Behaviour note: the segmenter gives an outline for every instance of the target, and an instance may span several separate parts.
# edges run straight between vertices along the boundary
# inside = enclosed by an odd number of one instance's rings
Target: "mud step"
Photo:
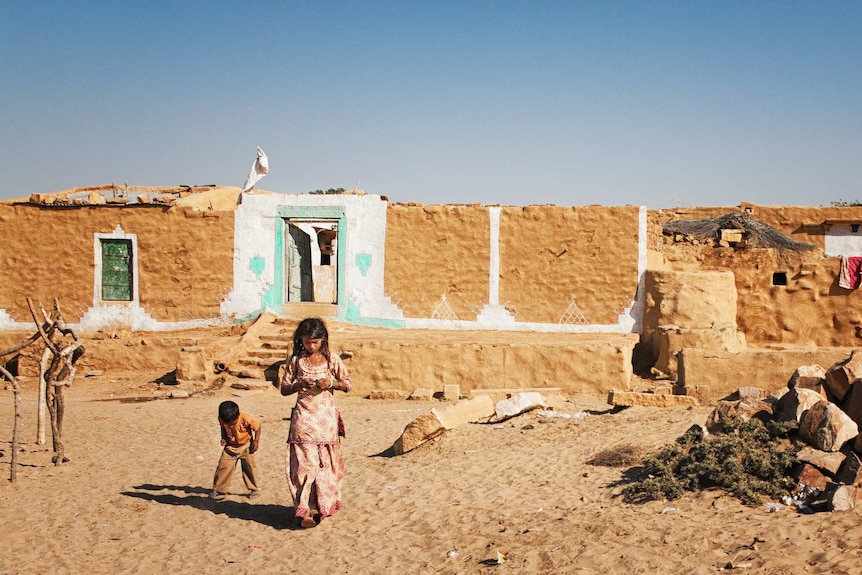
[[[252,357],[265,359],[282,360],[286,358],[286,351],[278,349],[263,349],[259,348],[257,349],[252,349],[247,351],[247,357]]]
[[[338,310],[338,306],[332,303],[312,302],[297,302],[295,303],[287,303],[283,305],[283,314],[287,317],[279,318],[284,320],[284,325],[295,325],[300,320],[309,317],[333,317],[337,316]]]
[[[237,360],[237,365],[242,366],[260,367],[267,368],[276,364],[280,364],[284,358],[278,358],[274,359],[249,356],[243,356]]]
[[[290,348],[291,344],[291,337],[287,336],[281,338],[274,336],[267,336],[265,340],[263,338],[261,341],[261,347],[268,349],[286,349]]]

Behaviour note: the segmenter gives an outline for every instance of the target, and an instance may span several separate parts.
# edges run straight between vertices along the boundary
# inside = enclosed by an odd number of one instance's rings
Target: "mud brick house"
[[[394,329],[441,329],[501,333],[520,331],[564,335],[587,334],[623,337],[621,357],[630,364],[638,340],[646,362],[676,383],[722,388],[741,373],[786,380],[786,364],[827,362],[862,342],[862,302],[858,291],[862,258],[862,208],[742,206],[653,210],[640,206],[528,206],[399,204],[357,190],[338,194],[281,194],[256,190],[241,196],[239,188],[212,186],[141,188],[103,186],[73,189],[0,203],[0,332],[28,331],[32,325],[25,299],[62,301],[64,317],[83,332],[116,329],[163,331],[243,322],[267,310],[281,316],[323,315],[351,324]],[[674,228],[674,222],[711,222],[732,214],[742,214],[734,226]],[[776,244],[757,242],[764,227],[785,239]],[[704,235],[681,230],[708,230]]]
[[[584,207],[391,204],[384,198],[359,192],[334,195],[251,193],[238,202],[239,189],[217,187],[115,189],[109,186],[46,194],[0,203],[3,278],[0,282],[0,329],[14,329],[30,322],[25,299],[61,298],[65,314],[85,331],[117,325],[149,330],[179,329],[217,322],[240,321],[266,310],[286,315],[299,308],[353,323],[398,328],[508,329],[631,333],[640,318],[639,286],[646,268],[646,209],[641,207]]]

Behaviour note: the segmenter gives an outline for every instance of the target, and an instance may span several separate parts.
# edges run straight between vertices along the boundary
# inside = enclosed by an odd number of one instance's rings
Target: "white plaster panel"
[[[274,282],[275,267],[274,263],[275,249],[276,209],[279,204],[277,195],[242,195],[242,202],[235,211],[234,253],[233,268],[234,278],[233,289],[221,303],[221,314],[228,316],[244,316],[259,310],[262,296]],[[250,263],[252,257],[262,257],[265,263],[259,277],[252,271]]]
[[[635,298],[619,317],[619,325],[627,332],[642,333],[643,325],[642,321],[645,307],[645,274],[647,266],[647,206],[640,206],[638,221],[638,280]]]
[[[319,207],[339,207],[344,209],[346,226],[344,242],[337,247],[344,253],[345,268],[343,272],[344,291],[360,309],[363,317],[396,318],[401,313],[383,293],[383,281],[387,202],[375,195],[343,194],[334,195],[300,194],[245,195],[235,214],[234,288],[221,304],[221,311],[224,316],[242,317],[260,310],[262,297],[275,281],[275,261],[276,221],[279,207],[286,206]],[[264,258],[265,264],[263,272],[257,278],[249,266],[252,257]],[[358,254],[370,255],[371,263],[364,273],[355,263]]]
[[[826,232],[825,238],[824,253],[825,257],[852,256],[858,256],[862,255],[862,226],[859,227],[856,232],[853,231],[851,225],[847,224],[838,225],[834,223]]]

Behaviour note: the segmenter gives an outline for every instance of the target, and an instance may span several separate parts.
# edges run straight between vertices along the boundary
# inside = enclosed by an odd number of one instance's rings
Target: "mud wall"
[[[332,348],[337,354],[349,349],[351,357],[347,362],[356,393],[363,394],[376,389],[399,390],[410,393],[418,387],[441,391],[446,384],[458,384],[463,395],[473,390],[494,389],[557,388],[569,393],[600,393],[615,389],[629,389],[632,375],[632,351],[638,339],[637,334],[559,334],[511,332],[505,334],[490,332],[453,331],[448,334],[423,330],[378,338],[369,334],[359,339],[333,338]]]
[[[503,208],[500,229],[500,302],[508,305],[514,312],[518,321],[557,323],[574,298],[577,306],[590,324],[613,324],[635,297],[638,283],[638,206],[614,207],[592,206],[580,207],[528,206]]]
[[[139,296],[140,304],[156,321],[167,322],[219,317],[219,301],[232,286],[233,212],[202,211],[187,207],[173,208],[154,206],[83,206],[51,207],[22,204],[0,204],[0,306],[16,321],[31,322],[25,298],[30,297],[49,306],[55,297],[59,298],[65,320],[76,324],[94,303],[94,233],[110,234],[119,226],[127,233],[137,235]]]
[[[619,315],[635,298],[638,281],[638,228],[639,208],[635,206],[615,207],[590,206],[584,207],[529,206],[501,208],[499,239],[499,303],[505,306],[518,322],[557,323],[569,307],[573,296],[577,306],[590,324],[616,324]],[[489,300],[490,240],[490,219],[488,206],[396,205],[390,206],[387,212],[385,290],[402,308],[406,317],[429,318],[445,293],[447,302],[460,319],[473,320]]]
[[[660,263],[653,264],[674,270],[728,270],[734,273],[738,295],[737,306],[737,327],[744,333],[749,346],[809,346],[828,347],[859,346],[862,342],[862,293],[858,290],[849,290],[838,287],[840,257],[824,257],[823,248],[829,221],[862,221],[862,208],[810,207],[766,207],[743,203],[742,207],[706,208],[649,211],[649,248],[661,253]],[[753,218],[782,232],[795,240],[817,246],[813,251],[780,251],[773,249],[733,248],[674,241],[672,237],[661,235],[661,224],[672,220],[709,218],[746,208]]]
[[[460,319],[474,320],[481,306],[488,302],[489,291],[490,239],[488,208],[477,205],[407,205],[395,204],[389,206],[386,214],[385,265],[384,292],[401,307],[406,317],[429,318],[444,294],[454,314]]]

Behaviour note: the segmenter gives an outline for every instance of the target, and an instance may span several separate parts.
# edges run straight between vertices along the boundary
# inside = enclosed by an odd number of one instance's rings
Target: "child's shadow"
[[[218,514],[224,514],[230,517],[250,521],[254,521],[278,529],[297,529],[294,519],[295,511],[294,506],[286,507],[281,505],[256,503],[252,501],[235,501],[230,499],[216,501],[209,498],[210,490],[203,487],[143,484],[132,488],[141,491],[122,491],[122,495],[134,498],[157,502],[168,505],[183,505]],[[189,495],[182,496],[171,493],[152,493],[152,491],[166,491],[164,490],[180,491]]]

